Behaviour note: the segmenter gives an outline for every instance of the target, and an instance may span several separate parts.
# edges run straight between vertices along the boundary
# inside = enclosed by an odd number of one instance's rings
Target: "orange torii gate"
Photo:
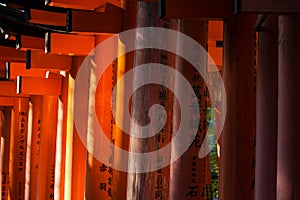
[[[1,106],[12,107],[11,112],[9,110],[5,110],[6,117],[5,128],[5,135],[4,139],[6,140],[5,144],[4,155],[4,162],[3,173],[6,177],[3,188],[5,188],[3,198],[22,198],[25,194],[25,175],[27,139],[28,116],[29,102],[28,95],[20,94],[19,95],[16,93],[17,85],[16,81],[0,81]]]
[[[224,20],[224,65],[222,69],[227,92],[228,104],[227,119],[221,143],[221,176],[220,199],[254,199],[254,183],[256,183],[256,198],[265,199],[265,194],[269,193],[274,197],[276,184],[278,191],[278,196],[297,197],[298,193],[292,189],[283,189],[284,184],[297,186],[299,181],[294,178],[299,176],[297,169],[299,162],[292,158],[297,156],[294,142],[299,140],[299,136],[291,130],[291,134],[285,134],[285,127],[296,127],[299,109],[296,105],[292,110],[289,106],[297,102],[298,98],[290,88],[297,84],[298,71],[292,67],[297,57],[293,52],[298,50],[297,45],[297,36],[292,33],[296,29],[298,21],[294,16],[285,16],[286,13],[298,13],[300,8],[298,0],[292,0],[288,2],[281,0],[239,0],[233,1],[209,0],[191,0],[187,2],[179,0],[159,0],[158,4],[160,17],[175,19],[212,19]],[[42,76],[47,71],[58,73],[60,71],[71,71],[73,77],[66,75],[61,81],[68,86],[63,86],[65,94],[76,75],[75,68],[80,66],[80,56],[85,56],[104,38],[127,29],[136,27],[136,7],[120,1],[99,1],[93,0],[88,2],[81,0],[72,1],[66,0],[47,0],[45,1],[30,1],[64,8],[74,8],[69,10],[52,11],[45,8],[29,8],[30,16],[27,20],[32,23],[57,26],[65,28],[64,34],[49,31],[44,37],[34,37],[21,34],[16,37],[18,51],[10,47],[0,47],[0,60],[11,62],[8,67],[12,76],[2,73],[0,78],[15,80],[18,75],[24,76],[17,83],[13,81],[1,81],[0,96],[0,101],[5,105],[13,106],[16,99],[21,97],[15,94],[18,85],[23,98],[29,98],[29,94],[47,94],[47,88],[37,89],[38,85],[30,86],[36,81],[44,85],[46,81],[53,81],[55,74],[50,74],[48,80]],[[74,129],[73,160],[73,197],[80,193],[79,198],[84,198],[86,153]],[[259,82],[258,95],[257,119],[271,119],[263,123],[259,122],[255,125],[255,96],[254,45],[254,26],[260,31],[259,62],[260,67],[274,66],[274,71],[260,71],[258,77]],[[276,54],[267,53],[268,49],[277,49],[276,40],[278,22],[280,35],[279,64],[262,58],[267,55],[276,58]],[[255,128],[257,132],[257,140],[256,161],[261,164],[256,164],[256,175],[258,179],[254,181],[254,144]],[[115,172],[121,177],[112,177],[118,182],[112,189],[118,192],[119,184],[127,179],[126,174]],[[271,97],[269,107],[261,106],[265,95]],[[280,70],[279,83],[279,101],[276,96],[278,79],[274,76],[278,73],[277,64]],[[120,60],[118,68],[124,72],[124,68],[131,68]],[[126,149],[128,140],[119,139],[118,143]],[[270,28],[273,41],[269,41],[264,38]],[[51,92],[59,96],[58,88],[50,87]],[[266,14],[274,14],[274,24],[270,24],[271,15],[266,18]],[[257,12],[263,14],[255,26]],[[277,112],[278,107],[284,111],[284,115]],[[34,70],[39,70],[40,75],[34,76]],[[73,101],[65,97],[65,102],[68,104]],[[24,71],[25,62],[30,71]],[[273,109],[271,113],[265,114],[268,109]],[[22,70],[18,71],[17,65],[22,66]],[[278,136],[277,135],[277,121],[279,121]],[[118,131],[118,136],[122,137],[122,133]],[[270,90],[263,92],[270,85]],[[84,43],[79,46],[77,41]],[[79,163],[76,155],[81,158]],[[5,67],[1,64],[3,73]],[[126,193],[122,187],[122,194]],[[273,165],[278,165],[277,170]],[[291,173],[285,174],[285,170]],[[280,19],[277,23],[278,14]]]

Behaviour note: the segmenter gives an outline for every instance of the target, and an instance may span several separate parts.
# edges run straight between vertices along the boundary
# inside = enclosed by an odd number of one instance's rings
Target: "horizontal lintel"
[[[202,19],[200,18],[211,19],[223,19],[231,14],[230,12],[234,10],[230,8],[230,4],[228,1],[224,0],[191,0],[187,1],[179,0],[159,0],[158,3],[158,8],[159,8],[158,12],[161,18],[162,17],[163,17],[175,19],[190,19],[194,18]]]
[[[89,55],[90,52],[94,49],[95,45],[95,38],[94,36],[82,35],[66,34],[54,33],[47,32],[45,37],[46,47],[45,46],[46,53],[54,54],[69,55]]]
[[[32,77],[28,77],[18,76],[17,81],[17,93],[19,94],[32,95],[60,95],[61,93],[62,78],[46,78]]]
[[[35,37],[23,35],[18,35],[17,38],[16,49],[24,51],[29,50],[44,50],[45,42],[46,41],[42,38]]]
[[[29,69],[35,68],[39,69],[54,70],[68,71],[71,69],[72,63],[72,57],[70,56],[61,55],[47,54],[43,53],[45,52],[37,51],[27,51],[26,54],[26,68]]]
[[[30,18],[28,21],[32,23],[48,25],[57,26],[66,26],[66,13],[62,13],[49,11],[36,9],[30,9]]]
[[[26,63],[14,62],[6,62],[6,79],[14,80],[17,79],[18,76],[23,76],[38,77],[45,78],[47,70],[39,69],[26,69]]]
[[[113,5],[109,4],[107,4],[105,8],[104,12],[97,12],[85,11],[71,10],[68,12],[67,23],[67,31],[70,32],[78,33],[101,34],[116,34],[121,32],[122,30],[122,9]]]
[[[29,95],[19,94],[17,94],[17,82],[15,81],[0,81],[0,96],[17,97],[29,97]]]

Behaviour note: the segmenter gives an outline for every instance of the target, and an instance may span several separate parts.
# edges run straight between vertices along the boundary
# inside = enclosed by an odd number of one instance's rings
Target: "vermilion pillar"
[[[40,139],[41,128],[42,108],[42,96],[38,96],[34,95],[31,98],[32,107],[33,111],[32,125],[31,146],[30,167],[30,199],[33,200],[37,199],[37,188],[39,183],[38,182],[38,178],[37,174],[38,174],[39,163]]]
[[[9,199],[18,199],[22,200],[25,196],[25,176],[26,156],[27,138],[28,124],[28,120],[29,102],[28,98],[15,98],[13,110],[12,114],[12,118],[10,138],[10,151],[9,174]]]
[[[66,164],[66,182],[70,182],[70,184],[66,184],[65,195],[65,199],[70,199],[79,200],[84,199],[85,186],[86,166],[86,158],[87,152],[85,147],[80,138],[73,119],[74,109],[76,109],[76,105],[73,106],[74,102],[74,86],[76,77],[78,70],[81,66],[81,65],[85,57],[79,57],[73,60],[73,64],[72,69],[70,73],[68,84],[69,84],[68,88],[69,92],[68,97],[68,115],[67,122],[68,120],[67,135],[67,142],[66,147],[67,145]],[[87,134],[86,133],[81,134]]]
[[[220,195],[220,199],[225,200],[242,199],[244,200],[253,199],[254,195],[254,152],[253,141],[255,129],[255,107],[254,74],[253,54],[254,48],[254,25],[256,21],[256,17],[248,14],[238,14],[229,18],[225,22],[224,33],[224,69],[223,73],[227,99],[227,108],[226,119],[222,134],[221,147],[221,162],[220,169],[221,177],[220,184],[221,190]]]
[[[87,144],[90,149],[87,155],[86,178],[85,199],[95,199],[93,198],[107,200],[113,197],[111,186],[112,184],[112,175],[113,171],[111,167],[102,162],[95,157],[93,152],[97,152],[96,146],[98,142],[95,135],[98,134],[93,127],[93,123],[99,123],[107,138],[111,138],[111,129],[112,131],[111,122],[110,107],[111,103],[110,101],[111,97],[112,85],[112,66],[111,64],[103,74],[98,84],[95,80],[95,76],[91,71],[90,80],[90,85],[89,106],[95,106],[95,110],[97,117],[98,121],[92,121],[92,119],[89,115],[87,133]],[[96,48],[95,53],[95,63],[99,64],[100,57]],[[112,152],[109,148],[102,151],[108,151],[112,157]],[[93,103],[90,102],[93,97],[95,99]],[[90,92],[94,90],[94,92]]]
[[[62,117],[61,115],[62,124],[61,131],[62,129],[61,140],[61,157],[60,162],[61,160],[60,167],[60,179],[59,183],[60,185],[59,192],[59,196],[60,200],[64,200],[65,198],[65,188],[69,187],[65,187],[66,171],[66,161],[67,157],[66,157],[68,149],[67,150],[68,130],[68,110],[70,109],[68,103],[68,96],[71,95],[69,89],[69,73],[65,73],[67,74],[63,77],[62,84],[62,89],[61,91],[62,93],[59,99],[63,106]],[[67,171],[71,171],[68,168]],[[59,142],[59,140],[56,141]],[[60,113],[60,108],[59,111]],[[58,133],[59,135],[59,130]]]
[[[1,186],[0,190],[1,194],[0,192],[0,196],[2,199],[2,175],[4,159],[3,160],[4,156],[4,152],[5,142],[3,135],[3,127],[4,123],[3,123],[5,119],[4,114],[4,113],[1,107],[0,108],[0,140],[1,138],[0,145],[0,168],[1,172],[0,177],[1,184],[0,185]]]
[[[86,157],[87,153],[86,149],[79,136],[75,124],[73,120],[73,113],[75,108],[76,110],[76,105],[73,106],[74,100],[74,80],[76,77],[77,71],[81,65],[82,61],[80,58],[76,61],[78,62],[73,64],[72,71],[70,72],[72,76],[69,77],[69,92],[70,98],[68,99],[69,103],[69,107],[68,120],[69,126],[68,128],[70,132],[74,132],[68,134],[70,140],[72,137],[72,142],[68,141],[69,142],[68,146],[72,146],[68,153],[69,161],[73,164],[69,165],[69,169],[71,169],[71,173],[66,171],[66,173],[70,173],[71,178],[70,176],[69,180],[71,183],[70,192],[69,190],[67,196],[75,200],[79,200],[84,199],[85,186],[86,166]]]
[[[58,110],[58,96],[52,96],[44,95],[42,101],[42,110],[41,129],[40,142],[39,155],[38,182],[38,186],[37,199],[54,199],[55,169],[55,165],[56,143],[57,130]]]
[[[73,129],[73,142],[72,167],[71,186],[72,184],[71,191],[71,199],[78,200],[83,199],[84,197],[85,182],[86,160],[86,150],[79,137],[76,128],[74,124]]]
[[[1,198],[2,200],[6,200],[8,199],[9,183],[9,170],[10,150],[10,140],[11,130],[10,128],[12,123],[11,121],[12,109],[9,107],[5,107],[3,111],[4,115],[4,123],[3,125],[4,129],[2,133],[2,137],[4,138],[4,151],[3,160],[2,177],[2,189]]]
[[[277,116],[278,100],[277,96],[278,90],[278,45],[278,16],[268,16],[268,17],[262,26],[262,29],[259,33],[259,47],[258,51],[259,55],[258,62],[258,79],[257,92],[256,125],[257,123],[256,132],[256,168],[255,173],[256,177],[255,192],[255,199],[257,200],[276,199],[276,180],[277,146]]]
[[[199,104],[200,113],[188,110],[188,111],[192,117],[190,121],[186,122],[179,117],[181,116],[180,109],[180,103],[176,101],[174,103],[173,126],[173,133],[178,134],[178,128],[181,123],[189,123],[189,129],[197,132],[197,133],[189,148],[185,151],[183,155],[171,164],[170,169],[170,199],[197,199],[201,200],[206,199],[210,199],[210,194],[207,189],[210,187],[206,180],[209,180],[210,176],[210,169],[207,169],[207,162],[209,162],[209,156],[199,159],[198,154],[207,130],[206,123],[207,98],[205,94],[206,89],[206,85],[204,81],[204,77],[201,76],[192,65],[178,56],[176,59],[176,69],[188,80],[190,85],[193,87],[196,97],[191,96],[186,98],[196,98]],[[179,31],[194,39],[205,49],[208,42],[208,23],[204,20],[180,20],[178,27]],[[207,71],[207,62],[201,60],[201,51],[196,51],[195,49],[193,60],[199,65],[201,71]],[[193,47],[186,45],[183,41],[177,40],[177,49],[188,49]],[[182,88],[179,81],[175,77],[175,89],[179,90],[179,94],[183,94]],[[172,146],[172,151],[175,152],[180,148],[177,144]],[[195,125],[195,118],[197,121],[197,115],[200,115],[199,126]],[[193,106],[189,106],[194,110]]]
[[[116,200],[122,200],[126,198],[127,192],[127,172],[123,172],[115,169],[113,172],[112,181],[112,186],[113,198]],[[123,10],[122,25],[123,25],[122,30],[125,31],[136,27],[137,1],[123,1],[122,6]],[[130,53],[122,56],[117,59],[117,81],[121,82],[120,79],[126,72],[132,68],[134,61],[134,52]],[[125,97],[124,93],[125,89],[127,89],[125,81],[121,83],[125,85],[123,88],[117,90],[116,105],[116,115],[115,117],[121,119],[119,120],[126,124],[124,117],[124,112],[128,105],[123,104]],[[128,151],[129,147],[129,135],[121,130],[119,126],[115,126],[115,128],[113,131],[114,145],[115,145]],[[125,162],[123,157],[115,151],[114,154],[114,164],[116,165]],[[118,52],[122,48],[120,44],[118,47]],[[126,45],[124,48],[126,49]]]
[[[300,17],[295,15],[291,15],[287,16],[279,16],[279,29],[278,54],[279,84],[278,113],[278,140],[277,175],[277,200],[286,199],[300,199],[300,172],[299,147],[300,135],[299,131],[300,111],[300,97],[299,86],[300,74],[299,63],[300,41],[299,34],[300,36]]]
[[[170,171],[168,166],[165,168],[153,171],[142,173],[128,173],[127,188],[127,199],[131,199],[135,200],[140,199],[169,199],[169,177]],[[149,107],[157,103],[165,106],[167,114],[171,111],[167,109],[171,107],[169,106],[165,99],[171,99],[166,88],[157,86],[153,84],[148,84],[141,87],[132,93],[132,97],[131,116],[138,125],[143,126],[150,124],[150,118],[148,116]],[[149,137],[143,139],[135,137],[130,137],[130,144],[129,146],[130,152],[147,153],[156,150],[169,143],[170,138],[171,120],[168,118],[164,127],[164,131],[160,130],[155,136]],[[172,29],[171,21],[167,21],[159,20],[157,16],[157,5],[153,2],[148,2],[138,1],[137,8],[136,27],[143,27],[162,26],[162,24]],[[134,67],[142,64],[155,63],[162,63],[170,66],[172,62],[171,55],[167,52],[156,49],[142,49],[135,52]],[[140,80],[151,80],[149,77],[154,73],[154,69],[150,67],[142,71],[137,70],[133,72],[133,88],[137,85]],[[131,170],[138,170],[138,169],[149,165],[151,161],[144,161],[135,157],[131,154],[128,160],[129,164],[128,165]],[[135,42],[137,46],[149,38],[139,37],[137,36]],[[141,130],[135,125],[131,124],[131,133],[137,133]],[[152,127],[147,130],[143,130],[143,134],[149,135],[155,131]],[[156,125],[160,122],[154,119],[151,123]],[[163,72],[159,72],[163,77]],[[158,112],[154,114],[158,116]],[[129,88],[126,89],[128,92]]]

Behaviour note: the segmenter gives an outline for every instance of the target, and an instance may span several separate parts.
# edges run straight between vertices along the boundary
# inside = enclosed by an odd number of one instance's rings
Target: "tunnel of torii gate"
[[[2,200],[44,200],[48,199],[83,200],[105,199],[122,200],[253,200],[300,200],[300,163],[298,146],[300,142],[299,124],[300,118],[300,1],[296,0],[99,0],[0,0],[0,194]],[[139,32],[126,43],[126,37],[121,37],[101,50],[96,47],[125,31],[149,27],[162,28],[184,34],[203,47],[205,54],[197,54],[197,49],[180,37],[168,37],[152,42],[165,47],[174,47],[175,51],[162,48],[137,48],[149,35]],[[175,71],[183,76],[194,92],[188,94],[178,78],[167,70]],[[205,143],[209,143],[210,151],[202,157],[198,154]],[[161,83],[149,83],[141,85],[158,73]],[[195,51],[191,61],[183,56],[191,49]],[[186,140],[188,145],[178,157],[174,157]],[[169,157],[163,157],[158,153],[169,147]],[[157,63],[170,68],[154,68],[148,63]],[[144,157],[150,152],[159,152],[150,160]],[[152,109],[154,104],[160,104],[165,112]],[[196,104],[183,105],[181,100],[193,100]],[[105,137],[100,138],[96,123],[100,126]],[[146,135],[156,127],[160,127],[155,135]],[[181,130],[184,139],[174,142]],[[154,170],[141,171],[145,165],[149,167],[155,166]],[[185,132],[194,131],[195,135],[189,139]],[[226,93],[222,93],[222,86],[216,83],[224,83]],[[79,82],[82,72],[86,82]],[[130,134],[122,128],[127,124],[129,128]],[[131,72],[130,80],[122,79]],[[151,123],[151,128],[139,129]],[[140,134],[146,134],[144,138],[139,138]],[[107,157],[100,159],[103,152]],[[105,147],[105,140],[111,145]],[[142,70],[135,66],[145,66]],[[179,129],[185,123],[185,129]]]

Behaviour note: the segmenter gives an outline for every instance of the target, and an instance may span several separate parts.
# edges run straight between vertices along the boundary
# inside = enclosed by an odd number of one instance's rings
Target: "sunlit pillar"
[[[9,199],[24,199],[25,195],[25,174],[26,158],[27,138],[28,122],[29,100],[28,98],[15,98],[15,100],[12,114],[11,131],[10,138],[10,151],[9,174]]]
[[[97,86],[96,76],[92,68],[89,83],[90,83],[89,92],[89,113],[87,133],[87,145],[88,147],[86,175],[86,186],[85,195],[86,199],[91,199],[96,198],[100,199],[107,200],[113,197],[112,190],[112,177],[113,169],[105,163],[103,163],[95,157],[96,151],[100,151],[100,150],[113,156],[112,149],[104,149],[99,148],[99,141],[96,140],[96,134],[101,134],[95,131],[94,126],[95,122],[99,124],[107,138],[111,140],[112,138],[111,104],[112,86],[112,81],[114,66],[114,61],[101,76]],[[96,65],[100,63],[101,57],[96,48],[95,53],[95,59],[94,61]],[[97,119],[93,120],[90,113],[96,111]]]
[[[113,168],[107,163],[103,163],[96,155],[102,153],[110,156],[110,165],[113,161],[113,152],[111,148],[104,148],[99,144],[102,142],[96,139],[100,134],[95,127],[100,126],[108,139],[112,142],[112,131],[113,129],[111,108],[112,84],[114,77],[116,67],[115,60],[112,59],[109,66],[101,66],[102,58],[104,52],[99,50],[98,45],[110,36],[95,36],[95,43],[94,56],[91,57],[84,67],[89,70],[87,73],[87,78],[88,84],[87,88],[88,92],[87,101],[87,108],[86,135],[87,133],[86,142],[87,151],[86,158],[85,199],[92,199],[97,198],[105,200],[113,198],[112,187],[112,180]],[[106,49],[107,53],[112,53],[112,51],[117,51],[117,44]],[[97,77],[98,72],[97,69],[101,69],[107,67],[101,76]],[[97,118],[93,118],[94,114],[96,114]]]
[[[65,167],[64,188],[64,199],[71,199],[72,183],[72,163],[73,143],[73,134],[74,130],[73,113],[73,96],[74,84],[74,80],[70,74],[68,74],[66,78],[67,79],[68,95],[66,105],[67,103],[66,116],[66,133],[65,131],[66,137],[65,160]]]
[[[128,105],[124,105],[125,100],[124,99],[125,97],[124,92],[129,89],[128,87],[128,83],[119,81],[120,79],[128,70],[132,68],[134,61],[134,54],[135,53],[131,52],[122,56],[117,59],[117,75],[116,73],[118,84],[123,84],[123,87],[119,87],[117,91],[116,102],[116,113],[115,117],[119,119],[123,124],[126,121],[123,116],[124,116],[124,112]],[[112,188],[113,198],[116,200],[122,200],[126,197],[127,193],[127,172],[124,172],[114,169],[113,173],[112,182]],[[137,1],[122,1],[122,7],[124,10],[124,14],[122,18],[123,30],[124,31],[134,28],[136,25]],[[129,147],[129,135],[123,132],[121,128],[115,125],[113,132],[114,145],[128,151]],[[122,156],[115,151],[114,154],[114,165],[119,165],[126,162]],[[119,53],[127,49],[125,44],[125,46],[119,41],[118,48]]]
[[[45,95],[42,99],[42,114],[41,123],[40,142],[39,155],[38,178],[38,193],[37,195],[38,199],[54,199],[55,175],[55,165],[56,143],[57,130],[58,110],[58,96],[51,96]]]
[[[32,109],[32,125],[31,142],[31,146],[30,167],[30,183],[29,188],[30,186],[29,193],[29,198],[32,200],[37,199],[38,175],[39,159],[40,139],[41,126],[42,108],[42,96],[33,96],[31,97]]]
[[[71,192],[71,199],[78,200],[80,200],[84,198],[85,184],[85,177],[86,163],[81,161],[85,161],[86,157],[86,150],[79,138],[76,128],[73,126],[74,131],[73,136],[72,166],[72,174],[71,179],[72,183]]]
[[[70,163],[66,162],[66,171],[69,175],[66,178],[66,182],[65,186],[70,188],[66,190],[66,197],[76,200],[80,200],[84,199],[85,186],[86,170],[86,156],[87,152],[85,147],[81,141],[78,134],[76,127],[74,123],[74,109],[79,105],[74,105],[74,88],[77,71],[79,69],[83,59],[79,59],[76,63],[74,63],[72,67],[72,71],[70,72],[71,76],[69,78],[69,84],[70,84],[69,88],[68,107],[69,105],[68,114],[68,134],[67,147],[68,151],[66,157]],[[70,185],[66,184],[70,181]]]
[[[65,193],[69,194],[69,186],[65,187],[66,185],[66,180],[68,176],[69,170],[66,166],[69,166],[67,162],[71,162],[67,159],[69,159],[68,155],[69,147],[67,144],[69,139],[68,121],[69,109],[70,109],[69,102],[69,98],[72,98],[72,93],[69,89],[71,85],[70,82],[70,77],[69,73],[64,73],[63,75],[62,86],[62,93],[59,99],[60,100],[59,107],[62,109],[59,109],[58,118],[58,124],[61,124],[61,127],[57,126],[58,132],[59,134],[61,130],[61,135],[62,136],[58,137],[57,142],[58,142],[57,147],[61,148],[61,151],[56,153],[59,154],[61,155],[56,157],[56,164],[61,169],[56,169],[56,176],[57,177],[56,187],[59,187],[59,192],[55,193],[60,197],[56,197],[62,200],[64,200],[66,196]]]

